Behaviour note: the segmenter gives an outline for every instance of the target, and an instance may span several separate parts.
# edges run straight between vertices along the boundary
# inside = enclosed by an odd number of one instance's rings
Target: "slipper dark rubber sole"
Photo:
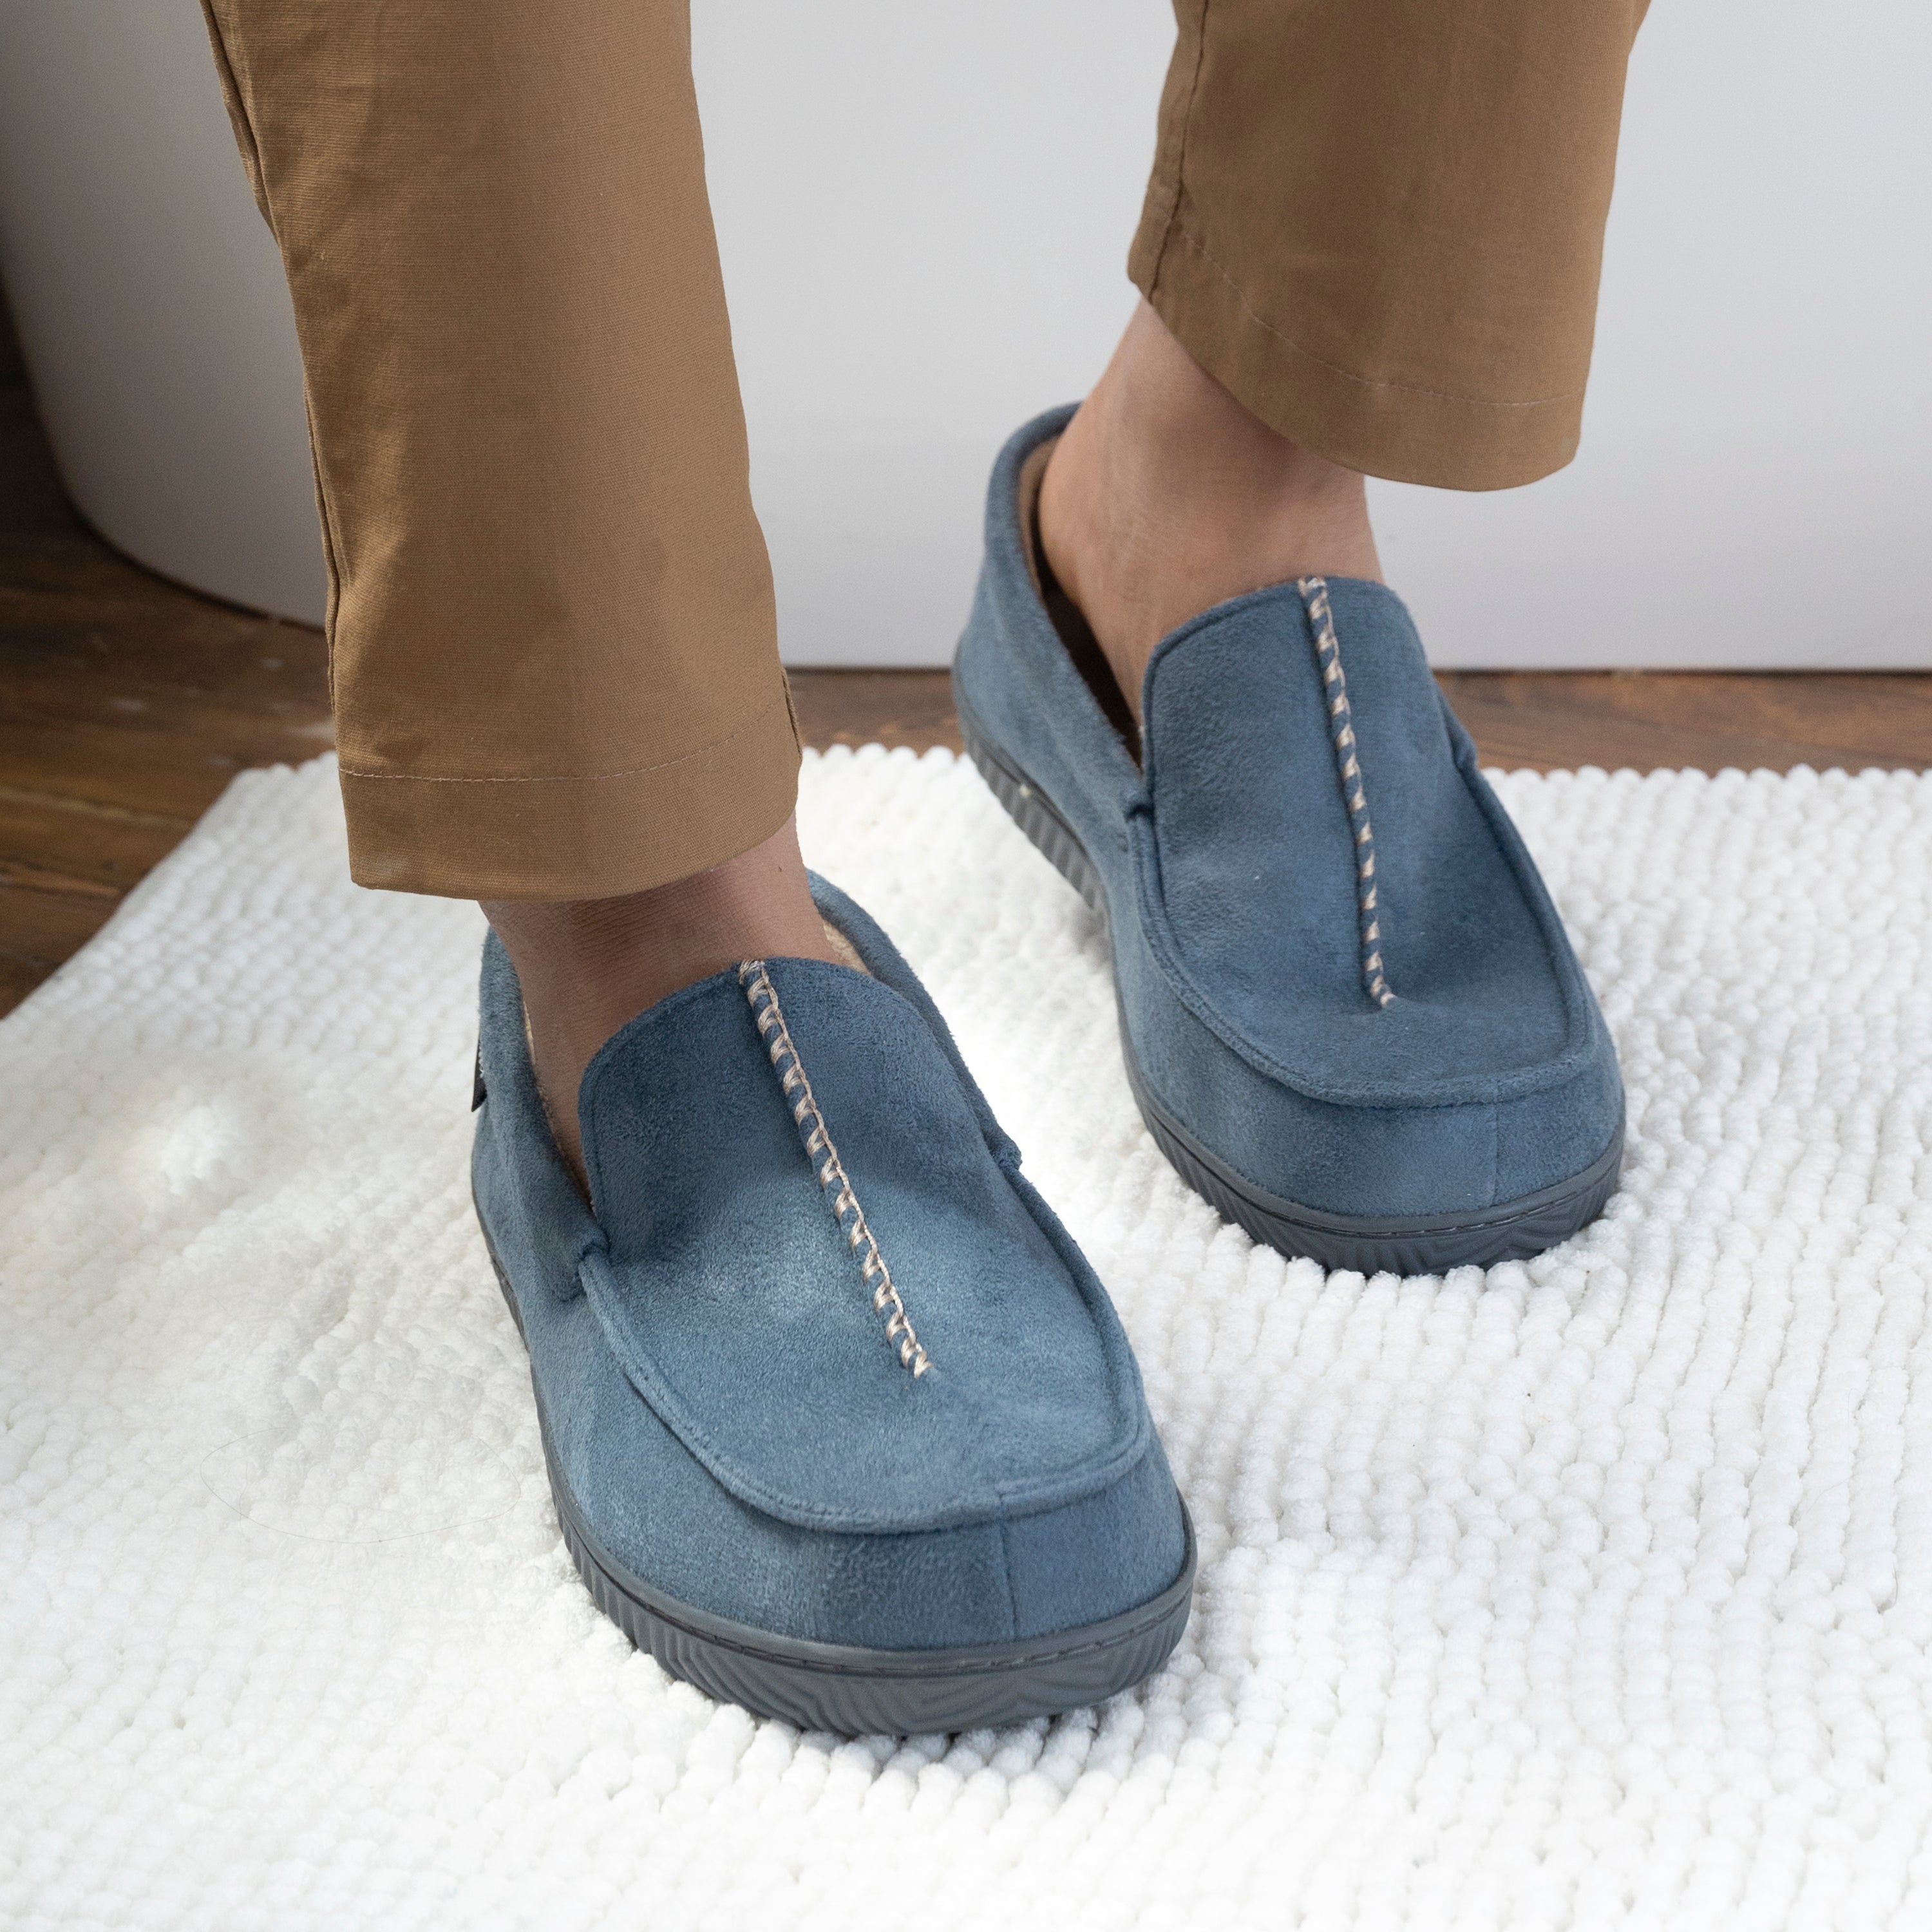
[[[1123,1058],[1136,1104],[1158,1147],[1192,1189],[1255,1239],[1289,1256],[1307,1256],[1325,1268],[1364,1274],[1438,1274],[1463,1265],[1485,1268],[1540,1254],[1597,1218],[1617,1187],[1625,1138],[1621,1120],[1608,1147],[1582,1172],[1548,1188],[1463,1215],[1361,1217],[1334,1214],[1274,1196],[1232,1170],[1174,1118],[1152,1092],[1138,1064],[1124,1011],[1120,1016]],[[1111,938],[1112,923],[1103,881],[1082,842],[1047,795],[994,745],[974,716],[954,677],[953,693],[964,744],[970,758],[1008,814],[1099,916]]]
[[[716,1699],[806,1730],[847,1736],[934,1734],[1004,1726],[1096,1704],[1138,1684],[1161,1667],[1177,1645],[1188,1620],[1197,1559],[1194,1528],[1183,1504],[1185,1558],[1176,1580],[1150,1601],[1110,1619],[1037,1638],[988,1646],[926,1650],[895,1650],[796,1640],[722,1618],[665,1595],[632,1574],[605,1552],[584,1522],[555,1460],[540,1391],[536,1393],[539,1426],[556,1514],[566,1546],[595,1601],[638,1649],[649,1652],[667,1672]],[[518,1303],[484,1228],[484,1239],[506,1304],[522,1334]]]

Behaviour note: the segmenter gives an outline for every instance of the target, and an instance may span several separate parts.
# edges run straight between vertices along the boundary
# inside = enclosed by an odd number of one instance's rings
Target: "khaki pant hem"
[[[1184,204],[1154,228],[1144,223],[1130,258],[1130,276],[1188,353],[1252,413],[1281,434],[1331,461],[1379,478],[1468,490],[1500,490],[1534,482],[1565,466],[1576,454],[1580,430],[1582,393],[1523,402],[1484,400],[1351,374],[1302,348],[1288,332],[1264,318],[1187,224]]]
[[[449,778],[343,772],[340,783],[349,827],[351,878],[365,887],[474,899],[571,899],[614,897],[651,889],[716,866],[760,844],[782,826],[795,808],[799,752],[789,703],[782,697],[742,728],[688,756],[607,776],[580,778]]]

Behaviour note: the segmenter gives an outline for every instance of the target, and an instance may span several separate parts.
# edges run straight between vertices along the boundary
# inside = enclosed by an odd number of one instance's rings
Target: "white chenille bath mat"
[[[1223,1226],[1158,1157],[1130,1102],[1096,923],[959,762],[871,750],[808,759],[800,815],[808,856],[879,916],[926,978],[1000,1113],[1120,1304],[1202,1543],[1195,1618],[1171,1668],[1135,1696],[1013,1733],[854,1744],[760,1724],[668,1680],[593,1610],[557,1538],[521,1352],[473,1226],[466,1189],[477,914],[349,886],[331,765],[246,775],[88,950],[0,1028],[0,1926],[84,1929],[575,1928],[1266,1928],[1786,1932],[1932,1925],[1932,777],[1512,776],[1501,784],[1568,916],[1618,1039],[1630,1096],[1627,1182],[1604,1222],[1538,1262],[1429,1280],[1322,1275]]]

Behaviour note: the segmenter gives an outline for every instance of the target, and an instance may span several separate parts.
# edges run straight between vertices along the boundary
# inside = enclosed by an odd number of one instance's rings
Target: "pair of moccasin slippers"
[[[1123,1331],[1101,1283],[1020,1166],[924,988],[876,924],[832,886],[814,880],[820,910],[862,965],[755,959],[686,988],[629,1022],[591,1063],[578,1098],[590,1204],[559,1158],[536,1092],[513,970],[493,938],[483,960],[474,1192],[503,1290],[526,1340],[560,1522],[596,1599],[639,1646],[708,1693],[812,1730],[908,1733],[999,1725],[1096,1702],[1159,1669],[1186,1625],[1195,1545]],[[1165,639],[1148,667],[1137,747],[1056,628],[1032,555],[1032,496],[1042,453],[1072,412],[1059,410],[1020,430],[993,472],[981,582],[954,669],[960,724],[971,755],[1009,811],[1107,922],[1129,1077],[1150,1130],[1190,1184],[1260,1240],[1334,1268],[1420,1273],[1534,1254],[1593,1219],[1615,1186],[1622,1147],[1622,1088],[1608,1033],[1543,884],[1434,683],[1405,607],[1379,584],[1311,578],[1220,604]]]

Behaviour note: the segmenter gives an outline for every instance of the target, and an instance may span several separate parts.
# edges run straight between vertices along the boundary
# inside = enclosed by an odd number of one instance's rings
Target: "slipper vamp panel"
[[[1168,944],[1184,989],[1260,1061],[1306,1094],[1365,1105],[1491,1100],[1546,1084],[1574,1071],[1593,1043],[1590,998],[1548,898],[1465,752],[1401,601],[1378,584],[1332,579],[1329,585],[1371,844],[1354,837],[1334,746],[1334,686],[1320,674],[1302,596],[1291,584],[1225,605],[1164,643],[1148,675],[1145,770],[1154,864],[1144,913]],[[1381,970],[1394,999],[1378,1005],[1364,988],[1360,898],[1369,886]],[[1373,855],[1370,880],[1358,876],[1363,853]]]
[[[1151,1436],[1131,1358],[1106,1297],[1078,1258],[1050,1237],[988,1144],[971,1105],[923,1018],[890,987],[843,966],[780,958],[766,968],[819,1114],[931,1366],[916,1377],[903,1360],[854,1246],[793,1115],[803,1088],[787,1094],[737,976],[720,974],[640,1017],[605,1048],[586,1077],[581,1106],[595,1208],[608,1249],[585,1257],[584,1286],[637,1390],[715,1478],[746,1503],[799,1526],[879,1532],[931,1528],[1036,1512],[1105,1487],[1144,1456]]]

